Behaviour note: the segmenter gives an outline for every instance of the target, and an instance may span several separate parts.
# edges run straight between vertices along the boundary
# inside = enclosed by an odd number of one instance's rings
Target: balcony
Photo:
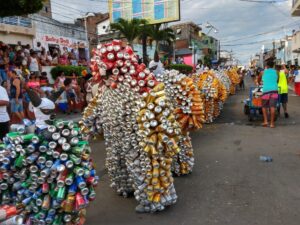
[[[13,17],[8,17],[0,18],[0,32],[6,33],[7,34],[11,33],[15,34],[22,35],[34,36],[36,32],[34,25],[32,22],[33,21],[29,18],[15,16]]]
[[[292,16],[296,16],[294,17],[299,16],[300,16],[300,0],[293,0],[292,10],[291,12]]]

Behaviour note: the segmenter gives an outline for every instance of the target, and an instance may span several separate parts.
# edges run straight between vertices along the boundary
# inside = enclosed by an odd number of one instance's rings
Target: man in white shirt
[[[4,138],[9,131],[9,123],[10,119],[8,114],[7,111],[7,107],[9,104],[9,100],[8,95],[6,89],[1,86],[0,87],[0,142],[2,142],[3,136]]]
[[[164,72],[164,68],[163,65],[160,60],[158,54],[156,50],[154,57],[154,60],[151,61],[149,65],[150,71],[154,73],[155,76],[159,75],[157,74],[162,74]]]
[[[37,128],[41,131],[47,128],[48,126],[46,122],[50,120],[51,116],[54,111],[55,107],[55,103],[56,101],[60,96],[63,92],[71,87],[71,79],[67,78],[64,82],[64,86],[60,88],[60,90],[56,92],[52,93],[52,94],[49,98],[44,97],[40,97],[36,91],[38,91],[39,90],[34,90],[29,88],[28,86],[26,87],[25,88],[29,98],[31,100],[31,104],[30,108],[34,113],[36,120],[35,124]]]

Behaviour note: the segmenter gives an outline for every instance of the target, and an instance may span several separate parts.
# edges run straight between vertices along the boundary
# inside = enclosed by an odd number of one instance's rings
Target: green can
[[[20,154],[17,158],[14,163],[14,166],[18,168],[22,168],[23,166],[23,162],[25,158],[24,155]]]
[[[77,155],[81,155],[84,151],[85,147],[84,149],[84,146],[75,146],[77,147],[72,147],[72,152]]]
[[[66,192],[66,187],[65,186],[58,189],[57,197],[57,200],[61,201],[65,198]]]
[[[63,220],[63,218],[61,214],[57,215],[56,215],[53,223],[51,224],[54,225],[59,225],[63,224],[62,218]]]
[[[73,162],[75,165],[79,165],[81,162],[81,158],[76,156],[77,155],[72,154],[71,153],[70,158]]]
[[[78,166],[76,166],[73,171],[74,171],[75,174],[79,176],[83,176],[84,175],[84,171],[82,167]]]

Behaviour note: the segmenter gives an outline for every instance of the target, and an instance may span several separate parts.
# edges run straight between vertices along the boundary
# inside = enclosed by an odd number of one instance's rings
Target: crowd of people
[[[7,73],[13,69],[17,69],[23,72],[31,73],[35,73],[36,75],[40,75],[42,71],[42,66],[72,65],[77,66],[88,66],[87,62],[85,58],[79,57],[79,53],[75,49],[68,50],[68,47],[63,47],[62,51],[58,48],[53,48],[51,52],[46,50],[41,44],[40,42],[37,42],[36,47],[32,48],[29,44],[23,46],[21,42],[14,46],[7,45],[0,40],[0,81],[5,81],[7,78]]]
[[[31,49],[29,45],[23,46],[19,42],[17,46],[12,47],[0,42],[0,81],[1,85],[0,90],[0,127],[1,125],[0,139],[9,130],[9,125],[15,123],[22,123],[23,119],[35,120],[36,119],[31,100],[28,93],[31,89],[42,98],[47,98],[65,86],[65,82],[70,83],[70,88],[66,89],[55,101],[56,111],[68,114],[80,112],[87,103],[92,97],[92,90],[93,82],[90,74],[83,76],[74,72],[69,76],[66,76],[63,71],[60,71],[54,83],[50,85],[48,78],[47,73],[42,70],[42,66],[53,65],[65,65],[67,64],[78,65],[78,61],[72,51],[68,52],[66,48],[64,53],[60,55],[58,61],[55,53],[51,55],[37,42],[37,48]]]

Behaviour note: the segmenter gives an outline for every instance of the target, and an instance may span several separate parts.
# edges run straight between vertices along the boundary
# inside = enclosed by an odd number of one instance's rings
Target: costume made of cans
[[[180,125],[182,130],[182,135],[180,139],[179,144],[181,150],[179,154],[175,156],[173,163],[173,171],[177,176],[184,175],[191,173],[194,165],[194,155],[191,140],[189,136],[189,131],[197,130],[202,128],[202,123],[204,123],[204,113],[202,100],[200,96],[200,92],[194,84],[192,79],[183,74],[180,74],[179,71],[173,70],[171,71],[165,71],[164,73],[157,76],[157,79],[165,84],[168,97],[172,99],[172,103],[174,107],[174,112],[176,119]]]
[[[181,135],[181,129],[175,118],[172,105],[166,94],[164,84],[158,82],[150,71],[144,64],[138,64],[136,57],[129,46],[122,47],[120,41],[113,41],[112,43],[101,45],[94,52],[91,68],[95,79],[99,80],[101,87],[98,94],[86,109],[82,121],[82,131],[90,134],[103,133],[107,150],[106,167],[111,180],[111,185],[120,195],[127,196],[133,193],[139,204],[136,209],[139,212],[154,212],[163,210],[167,206],[176,203],[177,197],[173,181],[171,167],[174,156],[180,152],[179,142]]]
[[[227,99],[227,91],[224,85],[217,77],[214,73],[213,71],[207,71],[200,74],[194,74],[193,77],[194,82],[200,91],[201,93],[201,97],[204,104],[205,117],[204,119],[206,123],[212,123],[220,114],[220,112],[223,106],[223,102]]]
[[[231,82],[230,90],[230,94],[234,95],[236,92],[236,87],[240,82],[240,78],[238,73],[237,72],[237,68],[233,68],[228,70],[227,69],[226,73],[229,78]]]

